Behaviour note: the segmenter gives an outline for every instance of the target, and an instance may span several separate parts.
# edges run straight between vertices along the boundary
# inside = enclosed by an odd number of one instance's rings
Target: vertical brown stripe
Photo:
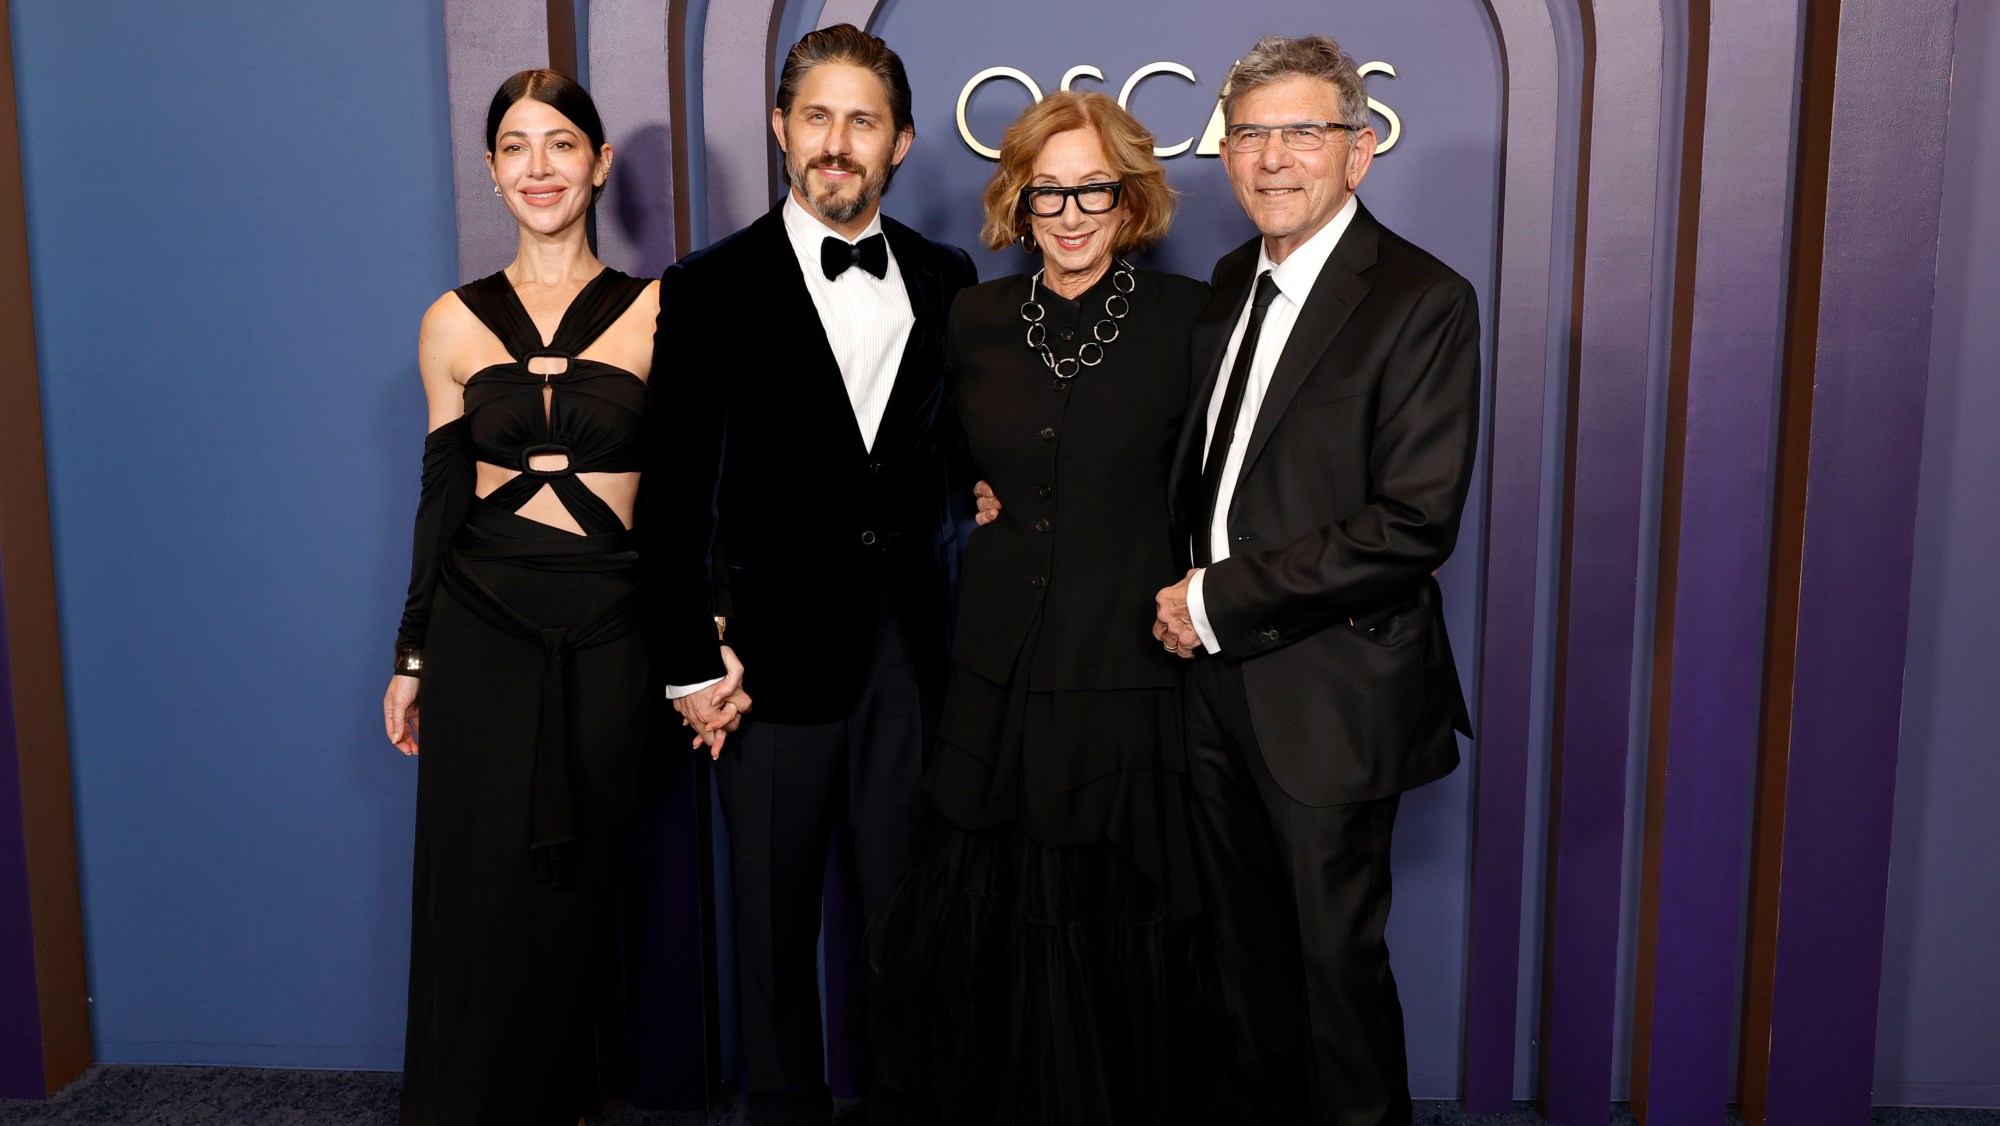
[[[1789,289],[1790,299],[1779,413],[1778,453],[1775,473],[1771,581],[1766,646],[1763,714],[1752,838],[1737,1101],[1747,1126],[1761,1126],[1765,1118],[1786,784],[1790,742],[1814,368],[1818,328],[1839,13],[1839,0],[1807,0],[1801,76],[1802,84]]]
[[[42,427],[8,3],[0,0],[0,170],[0,297],[0,337],[10,344],[0,371],[0,459],[0,546],[20,769],[45,1080],[50,1093],[63,1087],[92,1062],[58,625],[55,601]]]
[[[546,19],[549,59],[548,67],[574,80],[578,74],[578,49],[576,33],[575,0],[546,0]]]
[[[1710,0],[1686,0],[1686,72],[1671,325],[1655,624],[1636,959],[1635,1016],[1632,1043],[1630,1101],[1634,1117],[1646,1121],[1650,1072],[1663,827],[1668,767],[1669,728],[1677,597],[1688,386],[1693,321],[1711,23]]]

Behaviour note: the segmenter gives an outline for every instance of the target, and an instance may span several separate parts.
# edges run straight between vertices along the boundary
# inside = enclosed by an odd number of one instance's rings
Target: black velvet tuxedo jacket
[[[930,240],[884,215],[882,225],[916,317],[872,449],[864,443],[844,382],[784,227],[781,205],[742,230],[681,260],[663,273],[652,384],[649,465],[642,487],[649,613],[656,677],[669,685],[696,683],[722,674],[711,614],[728,616],[727,641],[743,661],[757,716],[776,722],[826,722],[845,716],[861,690],[885,597],[900,627],[922,686],[937,693],[944,681],[952,527],[946,512],[946,467],[940,440],[944,317],[955,294],[977,278],[965,252]]]
[[[1275,779],[1292,798],[1309,805],[1329,805],[1398,794],[1448,774],[1459,759],[1453,731],[1471,730],[1442,618],[1439,588],[1431,576],[1453,551],[1473,463],[1477,435],[1479,354],[1476,298],[1470,284],[1432,256],[1383,227],[1361,206],[1323,268],[1282,350],[1249,437],[1226,519],[1231,556],[1209,568],[1202,583],[1206,611],[1225,660],[1239,661],[1260,747]],[[1259,244],[1255,239],[1220,260],[1213,276],[1213,297],[1193,333],[1195,389],[1170,485],[1177,543],[1208,535],[1198,512],[1207,410],[1235,324],[1254,286]]]

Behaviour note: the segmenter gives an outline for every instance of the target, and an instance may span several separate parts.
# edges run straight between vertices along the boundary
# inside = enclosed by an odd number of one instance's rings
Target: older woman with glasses
[[[1039,102],[1008,128],[985,200],[985,241],[996,251],[1016,242],[1040,258],[1036,270],[962,291],[949,316],[948,384],[971,472],[992,485],[1005,507],[970,538],[963,555],[953,674],[925,784],[933,805],[904,877],[870,927],[875,1057],[920,1120],[971,1126],[1148,1126],[1180,1120],[1195,1056],[1188,1044],[1187,924],[1200,907],[1187,841],[1179,659],[1148,638],[1155,591],[1184,572],[1167,525],[1167,471],[1190,393],[1189,331],[1208,295],[1199,281],[1137,269],[1125,256],[1166,234],[1174,205],[1148,131],[1104,94],[1063,92]]]

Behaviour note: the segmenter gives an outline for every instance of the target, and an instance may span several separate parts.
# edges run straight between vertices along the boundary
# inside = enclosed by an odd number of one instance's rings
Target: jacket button
[[[1045,426],[1039,432],[1039,437],[1044,440],[1052,440],[1056,434],[1055,428]]]
[[[870,461],[867,466],[871,474],[878,474],[883,467],[881,461]]]
[[[861,533],[861,542],[865,545],[873,545],[876,541],[876,534],[871,530]]]
[[[1253,537],[1251,534],[1243,534],[1232,537],[1233,541],[1238,543],[1250,541]]]
[[[1076,332],[1072,329],[1063,329],[1060,333],[1060,339],[1066,342],[1073,340]]]
[[[1278,641],[1280,637],[1279,631],[1275,629],[1265,629],[1260,633],[1261,640],[1265,643],[1274,643]]]
[[[1052,486],[1044,484],[1038,487],[1037,492],[1040,497],[1045,499],[1052,497],[1054,490]]]
[[[1052,380],[1052,389],[1058,393],[1066,391],[1069,386],[1068,381],[1060,379]]]
[[[1045,518],[1040,518],[1034,522],[1032,526],[1035,531],[1039,533],[1045,533],[1049,531],[1051,527],[1051,523],[1049,519]]]
[[[1032,587],[1039,588],[1045,587],[1047,581],[1045,576],[1037,574],[1029,577],[1028,582]]]

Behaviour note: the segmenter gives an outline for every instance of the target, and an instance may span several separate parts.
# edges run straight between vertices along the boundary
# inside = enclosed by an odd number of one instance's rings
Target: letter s
[[[1400,138],[1402,126],[1399,116],[1388,106],[1370,96],[1367,102],[1369,109],[1383,116],[1388,126],[1388,135],[1377,146],[1375,154],[1379,156],[1391,150]],[[1396,69],[1390,63],[1378,60],[1369,62],[1359,67],[1358,72],[1364,79],[1369,75],[1378,73],[1385,74],[1392,78],[1397,77]]]

